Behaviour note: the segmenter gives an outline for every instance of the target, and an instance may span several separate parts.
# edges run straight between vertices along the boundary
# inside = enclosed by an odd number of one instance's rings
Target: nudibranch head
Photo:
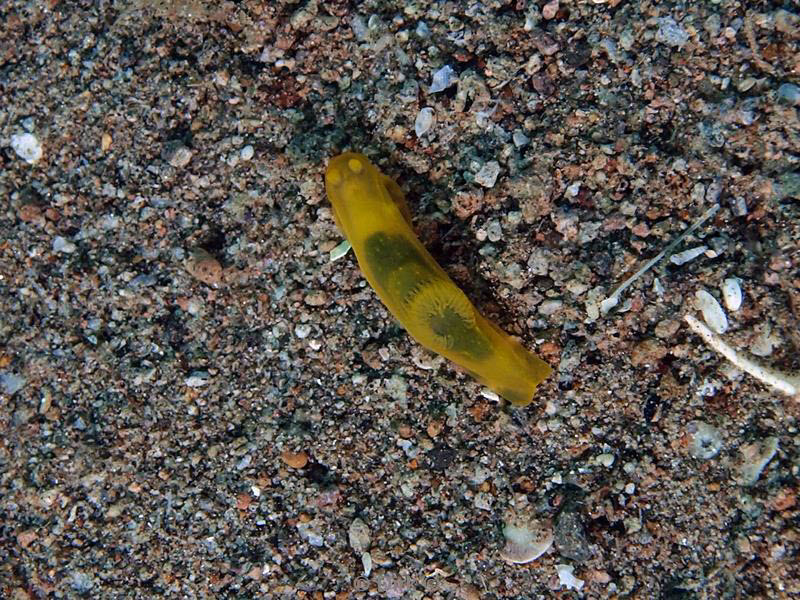
[[[366,169],[372,167],[367,158],[361,154],[353,153],[346,153],[333,158],[330,162],[326,171],[326,185],[337,187],[347,183],[350,178],[361,176]]]

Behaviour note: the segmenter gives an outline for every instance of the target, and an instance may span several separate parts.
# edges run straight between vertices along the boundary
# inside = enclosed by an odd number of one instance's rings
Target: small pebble
[[[776,347],[780,346],[782,342],[781,338],[773,333],[771,326],[768,322],[757,324],[756,329],[759,333],[752,341],[749,348],[750,352],[757,356],[765,357],[770,356]]]
[[[596,459],[597,463],[609,469],[613,464],[615,460],[615,455],[608,453],[604,453],[597,456]]]
[[[476,494],[473,500],[474,506],[479,509],[489,511],[492,507],[493,498],[488,494],[481,492]]]
[[[482,388],[480,391],[480,395],[484,398],[492,402],[499,402],[500,400],[499,395],[492,391],[487,388]]]
[[[675,335],[680,327],[680,322],[675,319],[665,319],[660,321],[656,326],[654,332],[656,336],[661,339],[667,339]]]
[[[507,213],[506,217],[507,223],[511,226],[519,225],[522,221],[523,216],[521,211],[511,211]]]
[[[525,135],[520,129],[516,129],[512,135],[512,140],[514,144],[518,148],[522,148],[530,143],[530,138]]]
[[[312,327],[308,324],[298,324],[294,330],[296,336],[300,339],[305,339],[310,335],[312,331]]]
[[[188,165],[192,157],[192,151],[188,148],[179,140],[173,140],[164,144],[161,155],[162,159],[166,161],[172,166],[176,168],[182,168]]]
[[[8,372],[0,372],[0,387],[6,395],[11,396],[24,387],[27,383],[26,379],[14,373]]]
[[[76,571],[72,573],[71,584],[72,589],[77,593],[81,595],[87,595],[95,585],[94,578],[90,575],[80,571]]]
[[[436,438],[442,431],[445,423],[441,420],[431,420],[428,425],[426,429],[427,434],[432,438]]]
[[[716,13],[712,13],[703,23],[703,27],[708,34],[713,38],[716,38],[719,34],[721,26],[721,21],[720,16]]]
[[[351,28],[355,37],[359,41],[364,41],[367,36],[367,27],[363,19],[360,15],[354,15],[350,22]]]
[[[625,51],[631,51],[635,43],[636,39],[634,34],[630,27],[628,27],[622,31],[619,35],[619,39],[620,45]]]
[[[621,57],[618,50],[616,43],[613,39],[609,38],[605,38],[599,42],[599,47],[605,51],[610,60],[614,63],[618,63]]]
[[[75,244],[61,236],[56,236],[53,240],[52,249],[56,252],[63,253],[67,254],[75,252],[77,248]]]
[[[184,381],[185,385],[189,387],[194,388],[202,387],[208,384],[210,376],[208,372],[204,371],[193,371]]]
[[[663,17],[658,20],[659,26],[656,35],[656,40],[668,46],[680,48],[688,42],[689,38],[689,34],[671,17]]]
[[[741,92],[746,92],[754,87],[757,82],[757,79],[752,77],[746,77],[738,82],[737,86],[737,90]]]
[[[580,296],[588,290],[589,286],[585,282],[574,279],[570,279],[566,284],[567,289],[572,295],[576,297]]]
[[[41,144],[36,136],[31,133],[25,133],[21,134],[13,134],[10,140],[12,148],[17,155],[29,164],[35,164],[42,158],[43,152]]]
[[[328,295],[325,291],[321,290],[315,290],[310,292],[305,296],[304,301],[307,305],[312,306],[320,306],[325,305],[328,301]]]
[[[498,220],[492,220],[487,223],[486,227],[487,237],[491,242],[498,242],[503,238],[503,234],[501,225]]]
[[[358,519],[353,520],[348,529],[348,537],[351,548],[358,553],[366,552],[369,548],[371,539],[369,527],[365,524],[363,520],[356,518]]]
[[[561,309],[563,305],[563,301],[558,299],[549,299],[544,301],[539,305],[538,310],[539,313],[544,316],[551,316],[557,312]]]
[[[43,212],[42,207],[34,203],[27,203],[18,207],[17,214],[20,219],[25,222],[35,222],[41,220],[43,216]]]
[[[476,123],[480,128],[485,129],[490,126],[490,117],[494,114],[498,107],[496,102],[490,109],[486,110],[478,111],[476,114]]]
[[[475,182],[480,185],[487,188],[492,188],[495,184],[500,172],[500,164],[496,161],[489,161],[482,166],[475,176]]]
[[[533,248],[528,260],[527,265],[532,274],[543,276],[548,275],[551,255],[545,248]]]
[[[300,522],[297,526],[298,532],[301,538],[305,539],[311,545],[315,547],[322,547],[324,544],[324,538],[319,534],[314,525],[313,522],[309,523]]]
[[[584,303],[588,318],[593,321],[599,318],[601,313],[601,306],[609,304],[604,299],[605,290],[602,287],[598,286],[589,291],[586,296]],[[616,305],[616,297],[612,297],[615,301]]]
[[[777,99],[779,103],[791,106],[800,106],[800,87],[794,84],[788,83],[784,83],[778,88],[777,95]]]
[[[429,93],[437,93],[443,91],[455,82],[455,72],[449,65],[445,65],[433,74],[431,85],[429,89]]]
[[[664,295],[665,291],[665,288],[659,277],[655,277],[653,281],[652,289],[655,294],[660,297]]]
[[[402,376],[396,374],[385,380],[384,386],[387,394],[396,401],[405,401],[407,397],[408,384]]]
[[[778,9],[774,15],[774,22],[776,30],[794,39],[800,37],[800,15],[788,11],[783,9]]]
[[[460,600],[481,600],[481,596],[480,591],[478,587],[472,584],[468,583],[462,583],[457,591],[457,595],[456,597]]]
[[[434,119],[434,114],[433,109],[429,107],[425,107],[420,110],[415,121],[415,132],[417,137],[421,137],[431,129]]]
[[[560,50],[560,46],[557,40],[548,34],[540,31],[533,36],[532,40],[538,51],[545,56],[551,56]]]
[[[542,15],[544,19],[549,20],[553,19],[556,15],[559,9],[559,0],[552,0],[546,4],[542,8]]]
[[[247,145],[242,148],[240,152],[240,156],[243,161],[248,161],[252,159],[254,155],[254,149],[252,145]]]
[[[580,192],[581,186],[582,185],[581,181],[576,181],[571,184],[566,188],[565,193],[565,197],[576,198]]]
[[[191,254],[190,258],[187,262],[186,269],[189,274],[196,279],[210,286],[217,286],[221,282],[223,272],[221,264],[212,256],[206,251],[202,249],[195,249]]]
[[[641,520],[637,517],[631,516],[624,519],[624,524],[627,534],[631,534],[638,533],[642,528],[642,524]]]
[[[730,198],[731,209],[734,215],[738,217],[742,217],[748,215],[748,209],[747,204],[745,198],[740,196]]]
[[[705,197],[708,202],[713,204],[717,204],[721,195],[723,190],[723,186],[721,182],[717,180],[718,181],[713,181],[707,186],[706,193]]]
[[[561,511],[556,519],[554,534],[554,541],[556,549],[562,557],[581,562],[588,560],[592,552],[583,519],[576,505],[572,504]]]
[[[285,464],[294,469],[303,469],[308,463],[309,457],[304,451],[297,452],[293,452],[286,450],[281,454],[281,458]]]
[[[652,338],[647,338],[635,344],[631,350],[630,355],[631,364],[635,366],[653,366],[658,365],[661,360],[667,355],[668,350],[663,344]]]

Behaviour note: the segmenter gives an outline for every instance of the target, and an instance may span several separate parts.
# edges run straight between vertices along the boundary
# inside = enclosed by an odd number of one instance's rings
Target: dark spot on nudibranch
[[[389,276],[400,267],[412,264],[419,265],[420,269],[425,269],[425,260],[413,245],[402,235],[390,235],[382,232],[378,232],[369,237],[365,243],[365,251],[366,259],[380,283],[385,284]]]
[[[492,353],[488,340],[476,326],[474,309],[464,294],[450,282],[436,281],[422,287],[410,303],[411,311],[415,318],[429,329],[438,341],[446,348],[476,359],[485,359]]]
[[[489,341],[476,325],[474,309],[464,294],[451,282],[438,280],[438,274],[432,274],[426,261],[413,244],[401,235],[392,235],[380,232],[372,235],[365,242],[365,256],[376,280],[395,297],[402,298],[404,306],[420,325],[426,327],[433,338],[446,348],[476,359],[484,359],[492,353]]]

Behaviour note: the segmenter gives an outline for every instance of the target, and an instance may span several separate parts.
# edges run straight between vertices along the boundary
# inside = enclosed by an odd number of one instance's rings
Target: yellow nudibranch
[[[397,183],[382,173],[361,153],[345,153],[331,159],[325,175],[326,190],[337,226],[351,244],[363,274],[387,308],[416,341],[460,366],[480,382],[514,404],[524,406],[531,402],[537,385],[551,373],[551,367],[481,315],[420,242],[412,230],[410,215],[403,193]]]

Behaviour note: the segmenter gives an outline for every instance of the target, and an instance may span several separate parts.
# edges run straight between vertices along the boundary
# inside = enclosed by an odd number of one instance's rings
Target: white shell
[[[415,121],[415,132],[418,138],[420,137],[430,130],[433,124],[434,118],[434,113],[433,109],[429,107],[425,107],[420,110]]]
[[[506,561],[517,564],[523,564],[533,561],[549,550],[553,543],[554,539],[551,527],[537,521],[525,522],[507,522],[503,529],[503,533],[506,539],[506,545],[499,555]]]
[[[728,321],[724,311],[718,302],[708,291],[701,289],[695,293],[694,307],[702,312],[706,324],[716,333],[721,334],[725,332],[728,328]]]
[[[455,72],[449,65],[445,65],[433,74],[432,81],[429,91],[429,93],[437,93],[446,89],[456,81]]]
[[[370,552],[365,552],[361,554],[361,559],[365,577],[369,577],[371,573],[373,564],[372,558]]]
[[[726,278],[721,287],[722,296],[726,307],[731,311],[737,311],[741,306],[743,297],[739,279],[737,278]]]
[[[330,251],[330,262],[336,261],[346,255],[351,248],[351,244],[348,240],[344,240]]]
[[[708,460],[718,455],[722,448],[724,443],[722,435],[718,429],[709,424],[698,420],[688,422],[686,429],[689,434],[689,452],[693,457],[704,460]]]
[[[657,276],[653,281],[653,291],[660,297],[664,295],[665,291],[664,285]]]
[[[676,265],[681,265],[687,263],[703,254],[709,249],[706,245],[696,247],[674,254],[670,258],[670,262]]]
[[[35,135],[28,133],[14,134],[11,137],[11,146],[17,155],[29,164],[34,164],[42,158],[43,152],[41,144]]]

